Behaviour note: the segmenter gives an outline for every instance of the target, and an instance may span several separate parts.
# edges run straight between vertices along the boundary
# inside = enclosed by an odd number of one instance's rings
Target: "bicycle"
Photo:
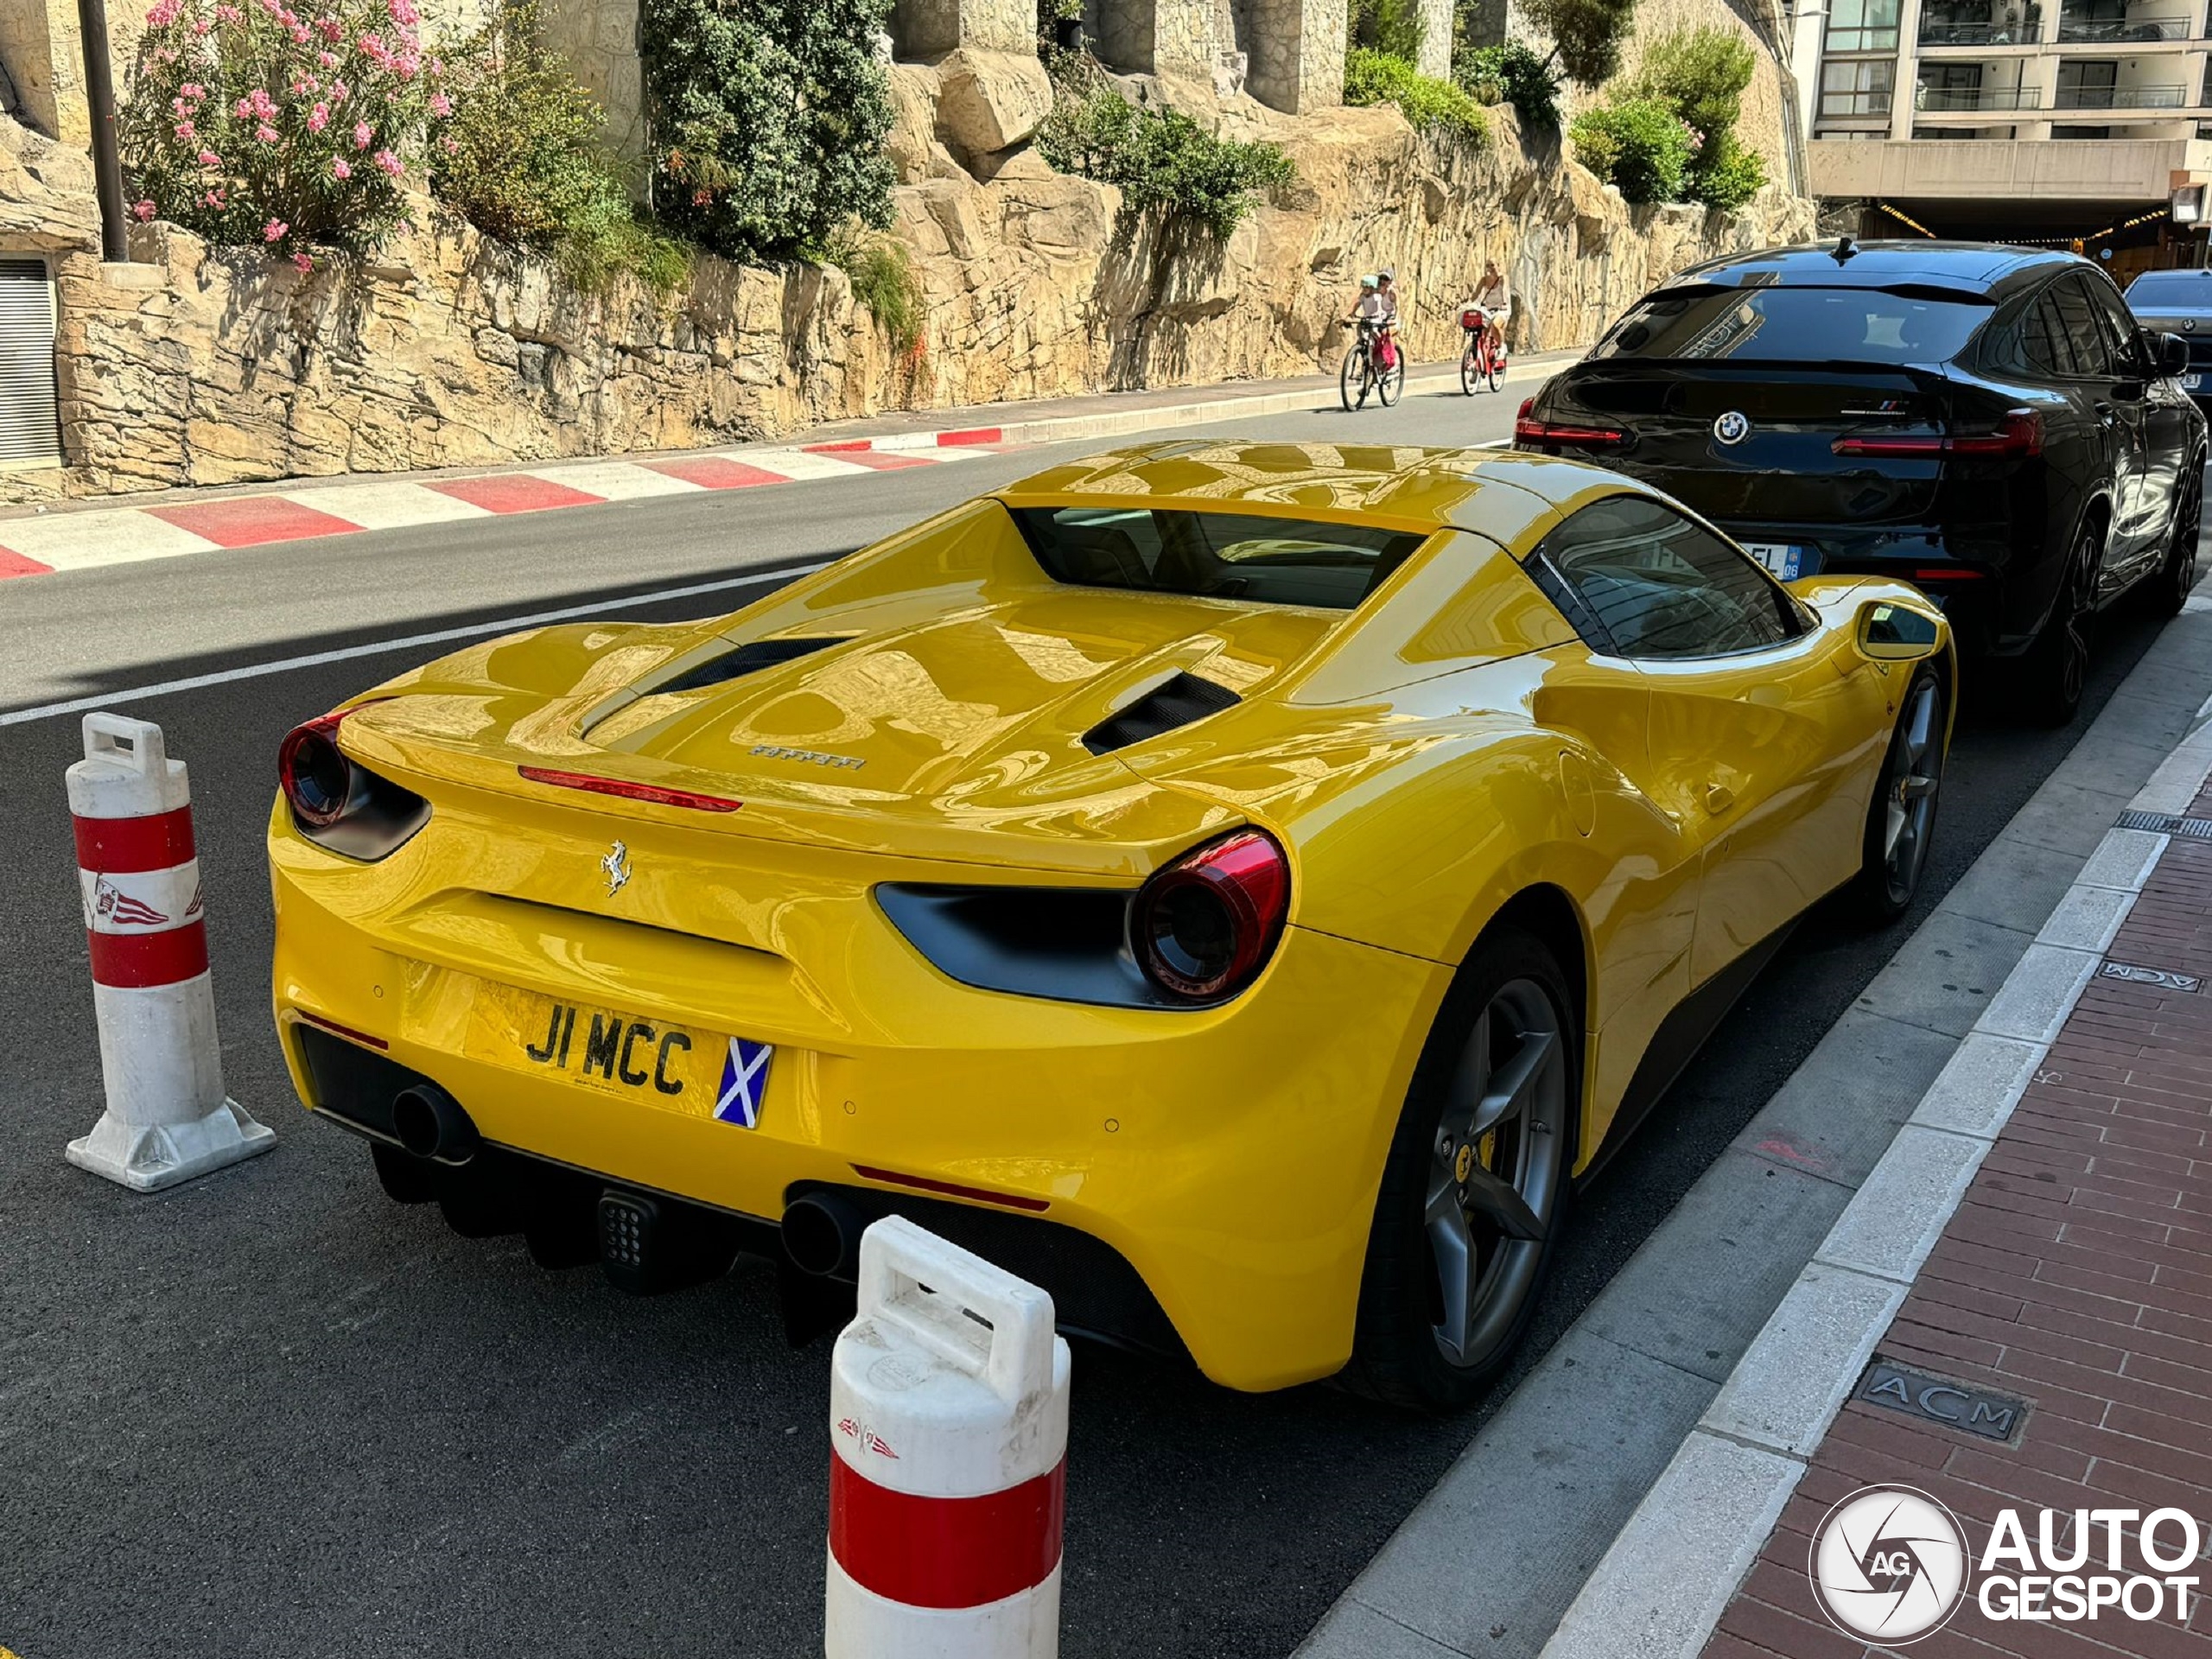
[[[1380,330],[1375,320],[1347,319],[1347,326],[1356,326],[1357,333],[1354,344],[1346,352],[1340,370],[1340,396],[1344,410],[1350,413],[1363,407],[1371,391],[1386,408],[1395,404],[1401,394],[1407,370],[1403,344],[1393,339],[1391,365],[1385,369],[1376,362]]]
[[[1464,394],[1472,396],[1479,385],[1493,391],[1497,391],[1508,366],[1506,349],[1502,340],[1493,340],[1486,313],[1478,306],[1464,308],[1460,319],[1467,337],[1460,364],[1460,380]]]

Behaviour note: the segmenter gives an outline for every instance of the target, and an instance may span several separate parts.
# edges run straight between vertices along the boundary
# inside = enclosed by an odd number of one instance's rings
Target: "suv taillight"
[[[1514,430],[1515,443],[1560,443],[1591,447],[1612,447],[1626,443],[1628,434],[1621,429],[1550,422],[1533,416],[1534,397],[1523,401],[1517,412]]]
[[[2044,447],[2044,428],[2040,414],[2022,408],[2007,411],[1993,431],[1952,436],[1928,435],[1890,436],[1856,435],[1838,438],[1831,448],[1840,456],[1927,459],[1949,456],[2015,459],[2041,455]]]
[[[1289,872],[1287,856],[1274,839],[1262,832],[1245,830],[1201,847],[1157,873],[1139,893],[1130,910],[1131,945],[1146,976],[1173,995],[1193,1001],[1211,1001],[1233,995],[1256,977],[1280,940],[1289,903]]]

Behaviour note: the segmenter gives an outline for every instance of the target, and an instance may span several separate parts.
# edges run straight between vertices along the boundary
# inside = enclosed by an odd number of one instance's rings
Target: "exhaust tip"
[[[465,1163],[475,1152],[481,1140],[473,1122],[457,1100],[434,1084],[423,1082],[404,1090],[395,1097],[392,1109],[393,1132],[405,1150],[417,1158],[452,1164]]]
[[[810,1274],[849,1280],[857,1275],[860,1241],[867,1222],[854,1206],[832,1193],[809,1192],[794,1200],[785,1210],[782,1224],[783,1243],[794,1265]]]

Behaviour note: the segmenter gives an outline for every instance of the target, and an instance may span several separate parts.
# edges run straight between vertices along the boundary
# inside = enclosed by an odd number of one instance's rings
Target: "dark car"
[[[2207,423],[2172,378],[2188,366],[2181,339],[2145,334],[2104,273],[2075,255],[1934,241],[1854,243],[1766,251],[1689,269],[1639,301],[1592,350],[1522,406],[1516,448],[1594,459],[1661,487],[1727,531],[1780,577],[1855,571],[1913,580],[1942,603],[1967,652],[2019,659],[2021,698],[2037,718],[2070,720],[2082,694],[2094,613],[2139,583],[2154,583],[2160,604],[2177,611],[2194,584]]]
[[[2180,378],[2182,389],[2204,410],[2212,405],[2212,270],[2186,269],[2145,271],[2128,286],[2126,299],[2140,326],[2154,332],[2170,332],[2182,336],[2187,346],[2190,362]]]

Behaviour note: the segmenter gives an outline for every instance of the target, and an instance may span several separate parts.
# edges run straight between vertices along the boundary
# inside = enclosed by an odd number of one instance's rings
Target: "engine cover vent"
[[[699,690],[808,655],[817,651],[842,642],[840,637],[775,638],[748,642],[696,665],[672,679],[651,688],[651,696]]]
[[[1217,683],[1185,672],[1178,672],[1172,678],[1093,727],[1082,739],[1084,747],[1095,755],[1107,753],[1181,728],[1239,703],[1238,694]]]

